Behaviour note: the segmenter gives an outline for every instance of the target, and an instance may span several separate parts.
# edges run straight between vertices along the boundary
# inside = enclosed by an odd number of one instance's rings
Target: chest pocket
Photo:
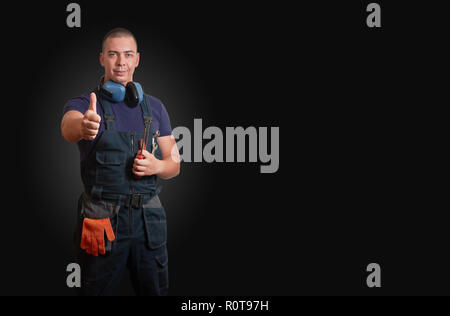
[[[104,185],[112,185],[122,183],[125,179],[126,170],[125,166],[126,154],[120,151],[97,151],[96,154],[96,160],[97,164],[96,171],[96,183]]]

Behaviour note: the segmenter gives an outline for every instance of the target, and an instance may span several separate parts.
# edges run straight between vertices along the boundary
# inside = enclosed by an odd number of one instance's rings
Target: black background
[[[82,190],[77,147],[64,141],[59,130],[63,106],[68,99],[94,88],[103,72],[98,60],[103,35],[118,25],[131,30],[137,38],[142,60],[134,75],[147,92],[161,99],[170,113],[172,127],[187,126],[193,132],[193,118],[202,118],[204,127],[280,127],[280,169],[274,174],[260,174],[259,163],[182,163],[180,176],[163,183],[162,201],[167,211],[170,295],[362,295],[449,294],[447,204],[442,202],[445,178],[436,151],[446,146],[438,141],[441,114],[434,106],[442,106],[446,80],[445,20],[439,5],[381,2],[382,29],[371,29],[366,26],[368,1],[320,1],[292,4],[271,1],[254,3],[228,2],[195,3],[119,1],[77,1],[81,6],[81,28],[66,27],[66,1],[57,4],[42,2],[4,8],[4,16],[13,18],[4,22],[2,47],[5,103],[3,112],[5,188],[3,195],[1,295],[74,295],[73,289],[66,288],[66,265],[75,261],[71,235],[75,224],[77,199]],[[367,265],[373,261],[381,265],[382,288],[372,290],[366,287]],[[133,295],[130,284],[125,276],[120,294]]]

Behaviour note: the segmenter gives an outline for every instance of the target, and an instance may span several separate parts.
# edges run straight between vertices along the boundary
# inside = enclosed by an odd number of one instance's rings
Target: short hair
[[[126,29],[121,27],[117,27],[109,31],[104,37],[102,43],[102,52],[104,49],[105,43],[108,38],[127,37],[132,37],[134,40],[136,44],[136,48],[137,46],[137,41],[135,37],[130,31]]]

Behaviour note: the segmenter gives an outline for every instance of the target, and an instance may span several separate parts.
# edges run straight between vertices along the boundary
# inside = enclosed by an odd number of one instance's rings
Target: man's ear
[[[100,63],[103,68],[104,66],[104,56],[102,52],[101,51],[99,58]]]
[[[136,58],[137,56],[136,60],[136,64],[135,68],[137,68],[139,64],[140,58],[140,53],[138,52],[137,51]]]

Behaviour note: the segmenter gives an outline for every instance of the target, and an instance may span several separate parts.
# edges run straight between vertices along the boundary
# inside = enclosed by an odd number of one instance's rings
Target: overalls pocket
[[[125,180],[125,165],[126,156],[124,152],[118,151],[96,151],[96,160],[97,164],[96,173],[96,183],[103,185],[112,185],[116,184],[121,183]]]
[[[161,247],[166,244],[167,237],[167,233],[166,216],[164,208],[162,206],[158,196],[154,196],[150,201],[143,205],[143,213],[144,219],[147,238],[147,244],[150,249],[156,249]]]

